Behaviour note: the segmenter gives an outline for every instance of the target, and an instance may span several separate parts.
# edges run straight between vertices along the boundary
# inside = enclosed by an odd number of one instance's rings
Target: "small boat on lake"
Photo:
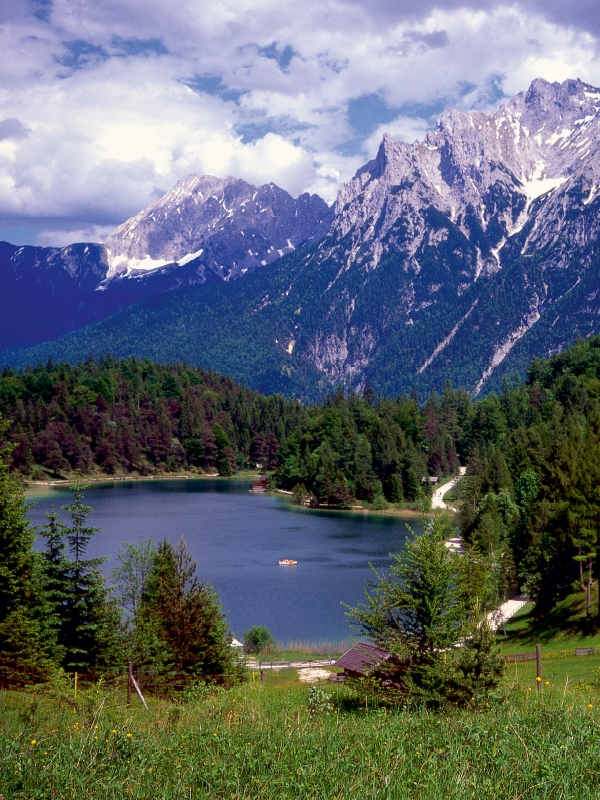
[[[288,559],[282,559],[284,560],[279,560],[279,565],[284,566],[288,566],[297,565],[298,562],[296,560]]]

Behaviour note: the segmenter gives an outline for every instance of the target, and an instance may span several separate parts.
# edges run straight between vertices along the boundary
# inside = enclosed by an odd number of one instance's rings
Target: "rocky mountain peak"
[[[359,261],[366,269],[375,268],[385,253],[400,250],[410,261],[423,242],[429,227],[426,217],[432,207],[451,220],[466,238],[476,242],[477,257],[469,279],[476,280],[482,272],[492,272],[499,268],[498,249],[526,224],[531,203],[537,198],[553,191],[590,166],[594,174],[586,179],[591,188],[598,167],[591,167],[586,157],[600,140],[600,90],[579,80],[568,80],[561,84],[536,79],[526,92],[519,93],[495,112],[448,110],[441,116],[435,129],[427,134],[424,141],[411,144],[395,142],[385,133],[376,157],[359,170],[353,179],[341,187],[336,204],[336,217],[330,234],[321,245],[323,257],[335,256],[344,259],[348,268]],[[399,226],[410,229],[410,236],[388,238],[391,231]],[[343,255],[335,243],[349,234],[352,242]]]
[[[236,277],[275,260],[308,241],[318,241],[328,230],[333,214],[319,195],[302,195],[296,200],[273,183],[255,187],[243,180],[230,177],[198,176],[193,174],[178,183],[158,200],[118,227],[105,241],[110,268],[108,279],[138,274],[142,271],[157,270],[169,264],[182,266],[192,263],[198,264],[198,280],[204,280],[208,269],[224,280]]]

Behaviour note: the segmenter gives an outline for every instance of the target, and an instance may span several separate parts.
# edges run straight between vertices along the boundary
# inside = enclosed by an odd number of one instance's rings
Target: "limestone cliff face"
[[[336,252],[336,245],[329,242],[349,235],[350,244],[344,257],[349,266],[361,255],[366,269],[375,268],[386,251],[404,252],[410,261],[432,234],[425,212],[433,207],[449,219],[475,245],[478,253],[473,279],[478,278],[482,271],[495,272],[499,265],[499,251],[534,215],[537,219],[535,242],[548,241],[542,230],[557,217],[557,208],[575,185],[586,194],[588,204],[600,187],[600,161],[591,154],[597,153],[600,140],[600,91],[577,80],[553,85],[539,79],[495,113],[446,111],[424,141],[411,144],[393,141],[385,135],[376,158],[360,169],[352,180],[341,187],[335,207],[335,218],[328,241],[321,249],[326,256]],[[399,219],[411,232],[401,238],[392,234]],[[531,205],[540,196],[544,202]]]

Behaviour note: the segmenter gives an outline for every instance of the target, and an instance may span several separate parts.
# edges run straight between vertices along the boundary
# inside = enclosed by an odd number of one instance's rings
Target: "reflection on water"
[[[238,637],[252,625],[266,625],[279,640],[298,639],[314,642],[347,638],[350,633],[341,602],[355,605],[363,599],[364,580],[372,577],[369,562],[379,571],[390,566],[389,553],[401,550],[408,534],[406,522],[417,532],[422,528],[419,518],[346,514],[342,512],[312,511],[292,506],[279,497],[249,493],[249,483],[214,479],[106,483],[87,489],[85,502],[94,508],[90,523],[102,529],[91,542],[90,555],[109,556],[107,571],[117,563],[114,555],[124,542],[138,543],[142,538],[166,539],[174,544],[183,534],[198,565],[199,577],[211,580],[218,590],[231,627]],[[57,507],[68,502],[68,492],[50,488],[43,496],[36,494],[29,516],[35,524],[43,524],[51,502]],[[290,557],[300,562],[294,567],[280,567],[277,560]]]

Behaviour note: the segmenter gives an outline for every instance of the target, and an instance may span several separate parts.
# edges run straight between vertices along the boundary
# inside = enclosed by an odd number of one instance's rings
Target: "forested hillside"
[[[96,363],[92,358],[77,366],[48,364],[21,372],[5,369],[0,376],[0,412],[11,422],[10,439],[16,446],[12,454],[13,468],[27,475],[39,477],[48,473],[57,476],[79,471],[86,472],[151,474],[157,471],[174,471],[187,467],[228,475],[246,465],[260,463],[274,468],[279,445],[308,418],[305,409],[297,401],[285,401],[279,396],[266,397],[213,373],[179,364],[164,366],[145,361],[104,358]]]

